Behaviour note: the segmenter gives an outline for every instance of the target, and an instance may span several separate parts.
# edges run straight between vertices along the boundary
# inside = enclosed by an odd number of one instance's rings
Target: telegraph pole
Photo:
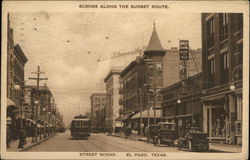
[[[140,94],[139,92],[140,96],[140,136],[142,136],[142,89],[140,88],[139,90]]]
[[[32,73],[37,75],[37,77],[29,77],[30,80],[35,80],[37,81],[36,92],[36,100],[38,101],[39,99],[38,94],[39,88],[39,84],[40,80],[49,80],[46,78],[40,78],[40,74],[45,73],[40,71],[40,65],[39,67],[38,65],[37,70],[36,72],[32,72]],[[35,143],[37,140],[37,128],[38,112],[38,104],[35,104],[35,116],[36,120],[35,123],[36,121],[35,125],[36,123],[35,130]],[[34,142],[34,140],[32,137],[32,142]]]

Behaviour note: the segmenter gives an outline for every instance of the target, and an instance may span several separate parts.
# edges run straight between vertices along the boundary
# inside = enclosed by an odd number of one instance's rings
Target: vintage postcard
[[[249,1],[243,1],[4,1],[2,11],[1,90],[1,158],[6,159],[219,159],[248,159],[249,92]]]

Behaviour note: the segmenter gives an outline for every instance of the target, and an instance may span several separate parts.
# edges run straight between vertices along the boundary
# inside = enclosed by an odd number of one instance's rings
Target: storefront
[[[203,129],[203,122],[202,124],[203,119],[201,98],[202,94],[202,87],[200,82],[202,81],[201,76],[201,74],[198,74],[191,77],[190,76],[187,80],[186,88],[184,88],[184,87],[181,82],[176,83],[161,90],[160,93],[161,93],[163,97],[162,110],[162,117],[164,121],[173,122],[175,122],[177,127],[176,126],[177,133],[179,137],[183,137],[185,133],[186,130],[193,126],[197,127],[201,132]],[[185,89],[186,89],[186,92],[181,92]]]
[[[208,133],[209,134],[209,138],[211,142],[218,142],[231,144],[235,144],[239,145],[242,144],[242,89],[238,89],[231,91],[228,86],[224,86],[224,91],[220,93],[214,94],[209,95],[202,97],[203,105],[203,115],[204,119],[203,123],[204,127],[204,131]],[[212,92],[211,90],[206,93]]]
[[[16,120],[18,112],[17,113],[17,108],[15,104],[11,99],[7,98],[7,113],[6,111],[7,117],[7,136],[11,139],[16,139],[18,138],[17,131],[17,120]]]

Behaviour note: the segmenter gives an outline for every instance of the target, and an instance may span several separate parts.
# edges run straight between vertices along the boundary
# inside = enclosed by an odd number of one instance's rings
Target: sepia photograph
[[[106,2],[98,1],[35,1],[31,2],[19,1],[4,1],[2,24],[3,28],[1,58],[1,157],[5,159],[34,159],[34,156],[40,159],[181,159],[218,159],[218,155],[223,159],[248,159],[248,146],[249,80],[249,14],[247,1],[211,2],[204,8],[205,1],[196,2],[166,1],[110,1]]]

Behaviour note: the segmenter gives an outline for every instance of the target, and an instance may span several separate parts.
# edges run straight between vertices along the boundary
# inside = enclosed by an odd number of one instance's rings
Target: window
[[[220,23],[220,40],[222,41],[226,39],[227,39],[228,33],[228,14],[224,13],[219,15]]]
[[[215,59],[211,59],[209,62],[210,68],[210,74],[214,74],[215,72]]]
[[[221,84],[227,83],[229,80],[229,69],[228,71],[229,67],[229,54],[230,53],[226,52],[220,55],[220,65],[221,79],[220,77],[221,81]]]
[[[214,19],[210,19],[209,21],[208,19],[207,26],[207,42],[208,48],[210,48],[214,46]]]
[[[243,44],[241,43],[237,46],[238,56],[238,64],[242,64],[243,62]]]
[[[157,73],[157,77],[162,77],[162,73],[163,69],[162,68],[162,64],[156,64]]]
[[[224,62],[223,61],[224,65],[224,70],[229,68],[229,56],[228,52],[224,54],[223,55],[223,60]]]
[[[215,82],[215,75],[214,77],[215,73],[215,60],[213,57],[210,61],[209,59],[209,68],[208,71],[209,69],[208,83],[207,81],[208,87],[213,87]]]
[[[153,76],[154,72],[154,68],[153,64],[149,64],[148,67],[148,72],[149,76]]]
[[[241,13],[237,14],[237,18],[238,22],[237,25],[238,31],[242,29],[243,29],[243,15],[244,14]]]
[[[150,100],[151,102],[154,101],[154,92],[153,91],[149,91],[150,96]]]

